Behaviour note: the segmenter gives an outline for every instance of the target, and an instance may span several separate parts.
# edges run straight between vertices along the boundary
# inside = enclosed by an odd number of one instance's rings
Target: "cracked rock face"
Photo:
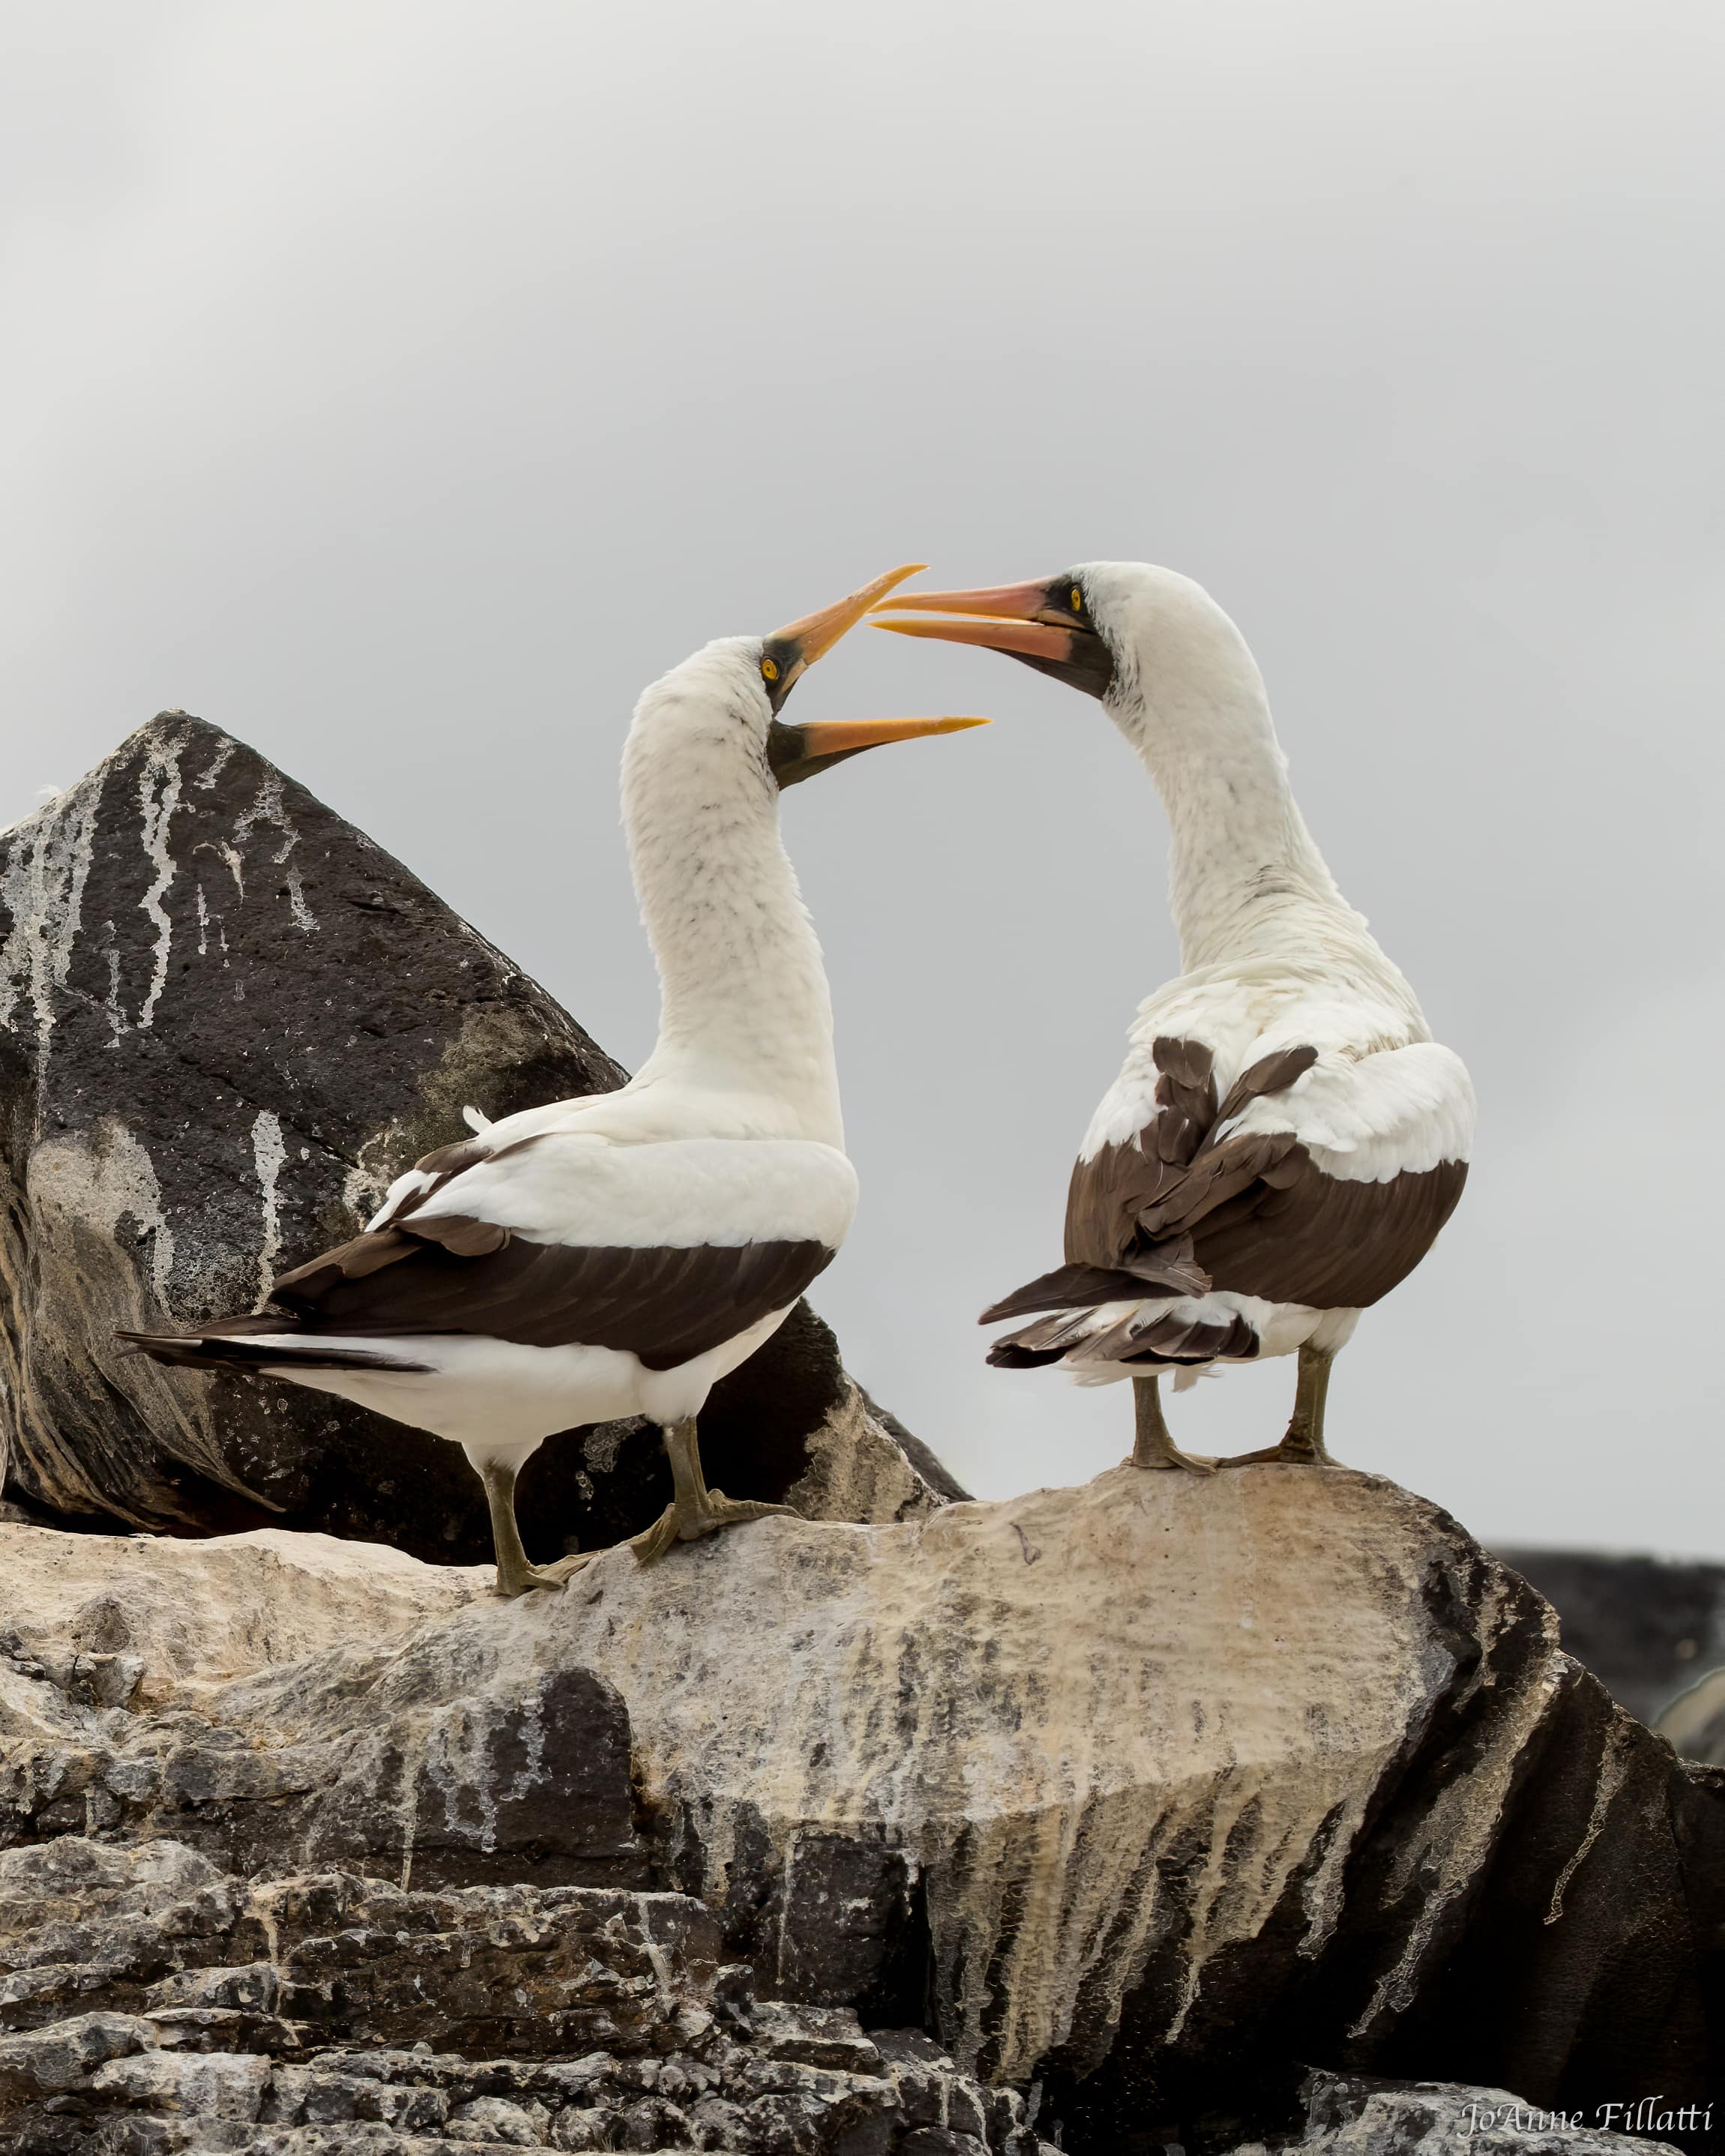
[[[176,1325],[255,1307],[275,1275],[356,1231],[394,1174],[424,1151],[462,1135],[465,1104],[495,1117],[546,1101],[614,1088],[625,1075],[557,1005],[408,870],[253,751],[196,717],[167,712],[139,730],[95,771],[0,838],[0,1434],[12,1493],[49,1512],[201,1532],[280,1522],[392,1543],[434,1562],[481,1562],[490,1549],[483,1495],[457,1449],[336,1400],[264,1379],[168,1370],[116,1349],[112,1328]],[[709,1472],[732,1493],[788,1500],[814,1517],[901,1517],[953,1492],[932,1460],[872,1411],[843,1373],[831,1334],[805,1307],[716,1393],[702,1430]],[[547,1442],[523,1476],[519,1511],[534,1556],[608,1543],[648,1523],[670,1495],[657,1434],[630,1422]]]
[[[247,1885],[174,1842],[155,1843],[144,1860],[73,1837],[0,1857],[0,2152],[243,2150],[280,2156],[354,2148],[721,2149],[790,2156],[1038,2156],[1020,2097],[980,2085],[915,2030],[865,2035],[853,2011],[756,2004],[752,1970],[723,1961],[721,1928],[700,1902],[677,1894],[500,1887],[431,1895],[338,1871]]]
[[[427,1573],[449,1599],[413,1608],[407,1558],[382,1556],[376,1619],[350,1581],[338,1637],[289,1624],[295,1537],[246,1537],[198,1548],[215,1589],[208,1617],[135,1635],[129,1670],[74,1650],[78,1615],[121,1569],[95,1537],[3,1531],[21,1609],[39,1569],[64,1613],[12,1635],[0,1664],[8,1873],[45,1910],[4,1995],[19,2032],[99,2012],[170,2021],[178,2047],[255,2053],[232,2031],[307,2021],[339,2041],[409,2045],[397,1962],[424,1969],[424,2011],[473,2016],[471,1926],[685,1897],[714,1969],[747,1967],[760,1997],[927,2034],[978,2087],[1041,2089],[1040,2123],[1077,2150],[1191,2139],[1193,2121],[1285,2118],[1305,2067],[1511,2089],[1543,2107],[1710,2094],[1725,2005],[1725,1773],[1679,1761],[1558,1649],[1551,1609],[1437,1509],[1373,1476],[1277,1468],[1204,1480],[1119,1470],[1091,1485],[869,1528],[769,1518],[641,1567],[616,1551],[553,1594],[499,1604],[472,1574]],[[339,1874],[315,1913],[271,1945],[240,1910]],[[907,2056],[896,2076],[911,2156],[973,2156],[954,2113],[911,2121]],[[794,2063],[840,2077],[867,2064],[849,2021]],[[783,2092],[742,2077],[704,2093],[764,2121]],[[477,2057],[531,2040],[476,2025],[424,2040]],[[126,1915],[88,1938],[71,1904],[113,1887]],[[124,1543],[141,1571],[187,1546]],[[516,1982],[508,1943],[485,1967],[494,1993]],[[576,1963],[540,1934],[547,1984]],[[182,1573],[162,1569],[159,1599],[193,1604]],[[84,1867],[89,1889],[49,1888],[62,1864]],[[501,2082],[464,2096],[521,2104]],[[253,1581],[259,1621],[238,1622]]]

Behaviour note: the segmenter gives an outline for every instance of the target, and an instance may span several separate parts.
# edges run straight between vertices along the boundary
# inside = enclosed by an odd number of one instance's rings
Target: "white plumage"
[[[1051,580],[985,591],[901,595],[887,603],[957,618],[886,620],[882,627],[1000,649],[1098,696],[1160,790],[1171,826],[1170,896],[1183,972],[1139,1006],[1123,1068],[1101,1101],[1081,1149],[1068,1208],[1065,1265],[994,1306],[989,1318],[1050,1313],[997,1343],[991,1358],[1012,1368],[1060,1362],[1086,1383],[1137,1379],[1140,1465],[1207,1466],[1176,1451],[1162,1421],[1155,1375],[1171,1368],[1182,1383],[1210,1364],[1300,1351],[1302,1373],[1294,1419],[1281,1445],[1247,1459],[1323,1460],[1322,1404],[1330,1358],[1351,1334],[1359,1314],[1417,1263],[1459,1196],[1474,1132],[1474,1093],[1461,1059],[1433,1040],[1413,991],[1338,891],[1294,803],[1258,668],[1235,625],[1197,585],[1174,572],[1140,564],[1089,563]]]
[[[857,1198],[844,1146],[829,1000],[819,949],[778,829],[783,788],[874,744],[981,722],[969,720],[890,721],[788,727],[776,715],[798,677],[907,569],[771,636],[715,641],[652,685],[637,705],[624,756],[623,802],[634,875],[662,988],[659,1042],[639,1075],[616,1093],[552,1103],[491,1121],[469,1109],[470,1138],[430,1154],[397,1179],[362,1236],[277,1281],[267,1311],[182,1336],[127,1336],[163,1362],[247,1368],[342,1397],[461,1445],[487,1486],[504,1590],[556,1584],[579,1559],[540,1569],[527,1564],[513,1517],[513,1483],[525,1460],[554,1431],[639,1414],[665,1427],[677,1496],[663,1519],[635,1544],[644,1561],[684,1538],[778,1507],[727,1500],[701,1481],[693,1424],[711,1387],[767,1339],[845,1239]]]

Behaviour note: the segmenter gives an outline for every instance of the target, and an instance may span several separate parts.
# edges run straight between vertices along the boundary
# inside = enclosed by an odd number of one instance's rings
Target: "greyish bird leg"
[[[726,1527],[776,1513],[798,1517],[790,1507],[754,1501],[732,1501],[720,1491],[706,1489],[700,1458],[696,1420],[691,1418],[665,1427],[662,1433],[673,1476],[674,1501],[652,1527],[629,1542],[637,1558],[644,1565],[660,1559],[678,1540],[692,1542]]]
[[[1287,1430],[1278,1445],[1224,1459],[1218,1464],[1228,1467],[1252,1464],[1286,1464],[1322,1466],[1339,1465],[1327,1451],[1323,1434],[1325,1402],[1333,1353],[1304,1346],[1299,1351],[1296,1404]]]
[[[1132,1383],[1135,1408],[1135,1438],[1132,1464],[1138,1469],[1182,1469],[1205,1475],[1214,1472],[1216,1462],[1207,1458],[1189,1455],[1176,1447],[1165,1421],[1159,1398],[1159,1379],[1156,1377],[1134,1377]]]
[[[514,1507],[514,1492],[519,1467],[509,1462],[490,1459],[479,1467],[489,1505],[497,1575],[497,1591],[505,1597],[514,1598],[533,1588],[558,1588],[574,1572],[588,1562],[594,1552],[562,1559],[551,1567],[536,1567],[528,1560],[521,1539]]]

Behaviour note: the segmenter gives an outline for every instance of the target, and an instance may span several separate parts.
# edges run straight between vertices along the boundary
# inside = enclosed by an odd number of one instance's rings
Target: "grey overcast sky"
[[[1163,561],[1202,579],[1243,625],[1266,671],[1307,821],[1480,1088],[1482,1139],[1463,1207],[1424,1268],[1363,1324],[1331,1390],[1334,1449],[1444,1502],[1482,1536],[1725,1555],[1720,1486],[1720,853],[1725,13],[1707,3],[1053,0],[10,0],[2,13],[4,821],[81,773],[158,706],[182,706],[247,737],[408,862],[631,1063],[651,1041],[656,1001],[617,829],[615,763],[638,689],[711,634],[765,629],[908,557],[951,584],[1014,579],[1097,555]],[[987,710],[991,732],[868,759],[788,798],[784,821],[829,957],[860,1219],[817,1296],[859,1374],[983,1496],[1089,1476],[1126,1450],[1129,1396],[986,1369],[976,1310],[1055,1260],[1067,1166],[1140,997],[1175,969],[1158,802],[1094,704],[992,656],[858,633],[799,691],[800,716]],[[1180,1442],[1214,1450],[1273,1440],[1291,1396],[1290,1364],[1212,1380],[1173,1404]]]

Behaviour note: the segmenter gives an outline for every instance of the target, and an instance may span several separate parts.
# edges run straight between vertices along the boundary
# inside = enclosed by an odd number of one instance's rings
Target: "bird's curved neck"
[[[1343,899],[1295,803],[1260,680],[1248,660],[1237,679],[1161,690],[1138,724],[1116,715],[1163,796],[1171,829],[1169,899],[1185,969],[1290,956],[1362,961],[1371,966],[1382,959],[1362,917]]]
[[[728,1132],[804,1136],[843,1147],[829,995],[819,945],[778,830],[777,791],[729,742],[721,753],[667,761],[644,752],[625,758],[624,813],[634,880],[661,986],[659,1040],[634,1082],[700,1092]]]

